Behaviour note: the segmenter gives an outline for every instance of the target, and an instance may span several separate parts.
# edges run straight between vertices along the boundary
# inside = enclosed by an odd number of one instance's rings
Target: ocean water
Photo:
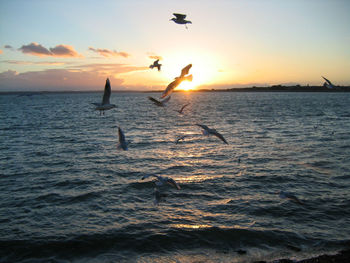
[[[31,96],[0,95],[0,262],[246,262],[284,258],[300,259],[325,252],[339,251],[350,243],[350,93],[191,93],[174,93],[166,108],[155,107],[146,96],[160,97],[155,93],[112,93],[111,102],[119,106],[101,116],[93,108],[90,102],[100,102],[103,93],[59,94],[47,94]],[[161,193],[167,195],[158,205],[154,204],[154,179],[141,180],[143,175],[154,174],[172,177],[180,184],[181,190],[165,185],[161,187]],[[226,145],[216,138],[203,136],[196,122],[217,129],[230,144]],[[117,126],[122,128],[130,143],[128,152],[118,150]],[[303,201],[303,205],[279,197],[276,192],[281,190],[291,192]],[[190,103],[182,115],[174,111],[186,103]],[[189,135],[182,143],[173,143],[178,135]]]

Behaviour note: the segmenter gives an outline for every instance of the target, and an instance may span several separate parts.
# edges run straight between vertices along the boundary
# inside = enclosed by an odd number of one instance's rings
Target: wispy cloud
[[[105,82],[106,76],[102,76],[89,71],[79,71],[63,69],[49,69],[42,71],[33,71],[21,73],[11,70],[0,73],[0,90],[14,91],[23,90],[73,90],[71,89],[80,90],[93,90],[101,89],[102,91]],[[110,76],[109,77],[111,81],[112,87],[120,87],[124,80]]]
[[[118,89],[126,89],[122,86],[125,76],[122,74],[148,69],[147,67],[140,67],[123,64],[98,64],[93,64],[75,65],[77,66],[70,65],[63,69],[48,69],[41,71],[33,71],[21,73],[10,70],[0,73],[0,90],[73,90],[71,89],[80,90],[93,90],[102,89],[106,78],[109,77],[113,88]]]
[[[148,53],[147,53],[149,58],[151,59],[162,60],[162,57],[151,52],[150,52]]]
[[[92,51],[99,54],[100,55],[104,57],[118,57],[118,56],[127,58],[128,57],[131,55],[125,52],[119,52],[114,50],[102,49],[97,48],[89,47],[88,51]]]
[[[112,75],[121,74],[139,71],[147,70],[149,68],[147,67],[141,66],[143,67],[129,65],[125,64],[107,63],[94,63],[90,64],[87,64],[79,65],[72,67],[68,67],[68,69],[82,69],[98,73],[96,74],[101,74]]]
[[[77,53],[72,46],[66,45],[60,44],[62,45],[57,45],[56,47],[48,49],[37,43],[33,42],[27,45],[22,45],[22,47],[18,49],[26,54],[28,54],[38,56],[44,56],[63,57],[83,57],[83,56]]]
[[[61,65],[70,64],[66,62],[44,61],[35,61],[37,62],[29,61],[11,60],[3,60],[5,61],[0,61],[0,63],[5,63],[19,65],[53,65],[57,66]]]
[[[4,48],[13,50],[13,47],[10,45],[5,45]]]

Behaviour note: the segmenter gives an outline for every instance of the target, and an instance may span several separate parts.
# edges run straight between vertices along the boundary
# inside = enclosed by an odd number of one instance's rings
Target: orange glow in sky
[[[181,69],[191,63],[192,82],[182,82],[176,90],[192,90],[202,86],[219,88],[259,85],[291,84],[312,85],[322,85],[324,80],[320,76],[326,76],[336,85],[350,85],[350,55],[349,51],[350,37],[350,1],[314,1],[304,0],[282,1],[272,0],[250,1],[233,0],[173,1],[111,1],[103,0],[99,2],[78,0],[72,2],[63,0],[70,8],[52,1],[42,1],[38,0],[26,1],[1,1],[0,8],[1,29],[0,34],[0,91],[11,91],[28,89],[55,90],[81,90],[102,89],[107,77],[111,79],[112,90],[154,90],[165,89],[167,85],[180,75]],[[187,28],[169,21],[174,12],[184,13],[192,23]],[[161,57],[162,71],[148,68],[156,57]]]

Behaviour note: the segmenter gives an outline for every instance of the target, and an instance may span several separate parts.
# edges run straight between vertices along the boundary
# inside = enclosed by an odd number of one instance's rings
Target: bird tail
[[[193,79],[192,73],[191,75],[189,75],[183,78],[183,80],[190,81],[194,80]]]

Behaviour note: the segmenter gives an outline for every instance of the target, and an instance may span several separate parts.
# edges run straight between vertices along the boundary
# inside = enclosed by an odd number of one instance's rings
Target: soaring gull
[[[334,87],[334,86],[331,82],[331,81],[326,78],[322,76],[322,78],[327,82],[324,83],[324,87],[325,86],[329,89],[333,89]]]
[[[181,74],[180,76],[175,78],[175,80],[170,83],[162,94],[160,98],[163,98],[167,96],[172,93],[175,88],[180,85],[181,82],[186,80],[187,81],[192,81],[193,77],[192,75],[186,75],[188,74],[190,69],[192,66],[192,64],[190,64],[188,65],[182,69]]]
[[[163,100],[158,100],[150,96],[147,98],[152,101],[156,106],[162,107],[166,106],[166,103],[170,100],[171,96],[170,96]]]
[[[117,146],[118,149],[128,150],[128,146],[129,142],[126,141],[124,133],[120,127],[118,127],[118,130],[119,142]]]
[[[112,109],[116,107],[116,105],[112,104],[110,104],[111,88],[110,82],[108,78],[107,78],[106,82],[103,96],[102,103],[91,103],[96,106],[95,110],[100,110],[100,116],[102,112],[103,113],[103,115],[105,110],[109,110]]]
[[[182,114],[184,109],[189,105],[191,104],[189,103],[185,104],[184,106],[182,106],[180,110],[175,110],[180,114]]]
[[[280,191],[276,192],[278,193],[280,198],[284,199],[288,199],[294,202],[299,204],[303,204],[303,202],[298,199],[295,195],[289,192]]]
[[[217,133],[216,129],[212,129],[205,125],[199,124],[195,124],[195,125],[200,127],[204,130],[202,130],[203,135],[208,135],[206,136],[213,135],[217,137],[221,140],[226,144],[228,144],[224,137],[218,132]]]
[[[189,135],[181,135],[183,136],[179,136],[175,141],[175,144],[177,144],[181,141],[184,141],[185,138],[189,137]]]
[[[161,69],[162,64],[159,64],[159,59],[157,59],[157,60],[153,62],[153,64],[148,67],[152,69],[155,67],[159,69],[158,70],[159,72]]]
[[[156,186],[161,186],[166,183],[171,185],[179,190],[181,189],[181,188],[174,179],[170,178],[171,177],[167,177],[156,175],[146,175],[142,177],[142,180],[146,179],[152,176],[156,178],[158,180],[155,182]]]
[[[186,16],[185,14],[174,13],[172,14],[176,17],[169,20],[172,21],[173,21],[178,24],[184,24],[186,28],[187,29],[188,29],[186,24],[192,24],[192,22],[188,20],[185,20]]]

